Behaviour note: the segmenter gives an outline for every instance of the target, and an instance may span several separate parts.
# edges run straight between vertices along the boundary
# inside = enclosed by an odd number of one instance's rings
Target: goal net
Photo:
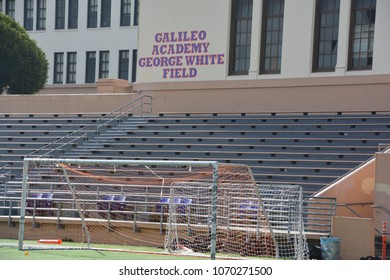
[[[24,162],[23,181],[19,235],[19,250],[44,249],[88,249],[121,248],[133,245],[166,248],[168,252],[182,253],[199,252],[211,254],[214,259],[217,252],[229,255],[304,258],[305,242],[300,224],[302,211],[294,202],[302,198],[294,197],[290,191],[276,191],[277,187],[264,188],[254,182],[250,169],[246,165],[222,164],[211,161],[167,161],[60,159],[26,158]]]
[[[218,185],[216,247],[217,252],[226,256],[259,257],[294,259],[308,259],[308,249],[303,230],[302,209],[302,189],[298,186],[272,185],[237,183],[222,183]],[[175,182],[171,187],[171,192],[170,196],[173,201],[169,206],[168,230],[166,235],[165,246],[166,250],[186,254],[210,252],[210,242],[212,238],[211,228],[212,200],[212,187],[206,184],[190,182]]]

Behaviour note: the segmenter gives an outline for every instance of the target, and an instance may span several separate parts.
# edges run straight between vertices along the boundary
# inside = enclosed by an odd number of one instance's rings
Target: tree
[[[24,93],[29,94],[34,93],[43,88],[47,80],[48,66],[48,62],[43,51],[40,49],[35,41],[31,39],[25,29],[18,23],[4,14],[0,13],[0,94],[3,88],[8,88],[9,93]]]

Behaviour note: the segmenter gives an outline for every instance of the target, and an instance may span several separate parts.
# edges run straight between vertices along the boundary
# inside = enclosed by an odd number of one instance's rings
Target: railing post
[[[217,215],[218,207],[217,209],[218,195],[218,164],[213,164],[213,175],[212,192],[211,203],[212,201],[211,216],[211,235],[210,252],[210,256],[211,260],[215,260],[216,258],[217,233]]]
[[[57,229],[64,229],[65,227],[65,225],[61,224],[61,219],[60,221],[61,213],[61,203],[59,200],[57,210]]]
[[[108,210],[107,214],[108,226],[108,231],[112,231],[111,222],[111,204],[112,203],[108,202]]]
[[[134,213],[133,217],[134,215],[133,222],[133,232],[137,232],[137,223],[136,225],[137,217],[137,204],[135,204],[134,207]]]
[[[163,213],[164,211],[163,207],[164,207],[162,203],[161,202],[160,211],[160,235],[163,235]]]
[[[32,227],[35,228],[39,228],[39,224],[37,223],[36,222],[36,211],[37,201],[35,198],[33,201],[33,208]]]
[[[12,221],[12,215],[13,201],[14,200],[10,199],[9,208],[8,226],[10,227],[14,227],[15,225]]]
[[[386,237],[386,232],[387,228],[385,220],[382,225],[382,260],[386,260],[387,258],[387,254],[386,250],[387,246]]]

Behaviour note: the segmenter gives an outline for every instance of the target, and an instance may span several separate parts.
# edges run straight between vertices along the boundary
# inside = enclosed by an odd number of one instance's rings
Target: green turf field
[[[146,247],[128,246],[110,246],[106,245],[107,249],[124,250],[132,250],[128,252],[97,250],[29,250],[28,253],[25,251],[19,251],[17,248],[17,240],[0,239],[0,260],[178,260],[201,259],[205,259],[195,256],[186,256],[166,255],[162,249]],[[70,245],[63,242],[63,246]]]

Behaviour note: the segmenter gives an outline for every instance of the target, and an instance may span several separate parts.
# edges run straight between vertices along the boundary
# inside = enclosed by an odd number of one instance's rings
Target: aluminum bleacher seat
[[[64,152],[67,156],[78,158],[136,159],[177,160],[217,160],[223,163],[242,163],[250,166],[258,182],[291,184],[299,184],[311,193],[322,188],[372,156],[377,150],[379,143],[390,143],[390,113],[381,113],[369,112],[344,114],[340,112],[315,114],[303,112],[290,114],[269,113],[259,114],[169,114],[163,113],[158,116],[151,116],[142,120],[129,118],[125,121],[111,126],[96,139],[91,138],[87,143],[76,145]],[[3,116],[5,129],[13,132],[9,135],[0,135],[0,160],[17,164],[21,162],[21,156],[31,147],[37,148],[38,143],[43,145],[59,138],[55,135],[63,135],[80,126],[92,124],[94,119],[84,115],[67,116],[63,115],[50,116],[33,114],[33,116]],[[18,126],[27,130],[22,134],[16,130]]]

